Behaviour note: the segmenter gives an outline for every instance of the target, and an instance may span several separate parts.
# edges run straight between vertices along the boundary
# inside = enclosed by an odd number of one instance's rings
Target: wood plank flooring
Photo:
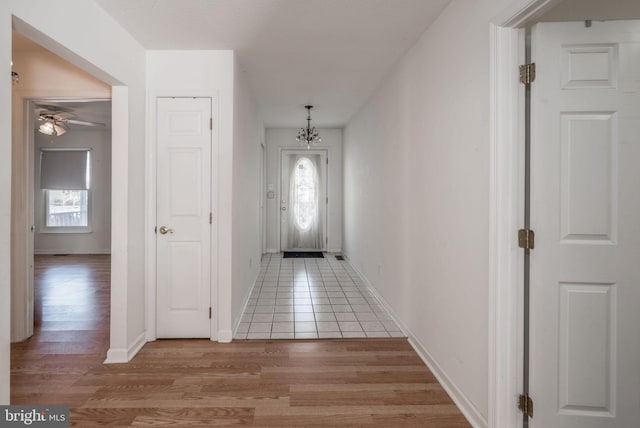
[[[148,343],[129,364],[102,365],[108,346],[109,295],[109,256],[82,256],[50,257],[36,258],[36,333],[30,340],[12,346],[11,404],[70,404],[72,426],[138,426],[143,425],[198,426],[241,425],[281,427],[302,426],[348,426],[457,428],[470,426],[457,408],[405,339],[378,339],[235,341],[229,344],[220,344],[205,340],[165,340]]]

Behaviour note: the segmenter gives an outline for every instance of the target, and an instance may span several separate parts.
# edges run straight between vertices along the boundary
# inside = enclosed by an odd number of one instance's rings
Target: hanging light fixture
[[[318,132],[315,127],[311,127],[310,123],[311,119],[310,112],[313,107],[312,105],[308,105],[304,107],[308,110],[307,124],[306,128],[301,128],[296,138],[297,141],[303,143],[309,149],[312,144],[316,144],[322,142]]]
[[[18,73],[12,70],[11,73],[12,84],[18,84],[20,80],[20,77]],[[11,67],[13,67],[13,61],[11,61]]]
[[[64,123],[56,121],[52,119],[47,119],[38,127],[38,131],[43,134],[51,136],[60,136],[67,132],[68,128]]]

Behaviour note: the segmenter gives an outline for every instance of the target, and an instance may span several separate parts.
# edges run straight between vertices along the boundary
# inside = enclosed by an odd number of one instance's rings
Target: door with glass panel
[[[280,217],[281,242],[280,246],[282,251],[324,251],[326,244],[326,217],[328,200],[327,195],[327,150],[283,150],[281,157]]]

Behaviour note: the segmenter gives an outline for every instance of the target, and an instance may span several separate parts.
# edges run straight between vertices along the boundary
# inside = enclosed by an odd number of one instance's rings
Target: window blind
[[[41,150],[40,167],[40,188],[50,190],[85,190],[89,189],[90,163],[90,150],[86,149],[78,150]]]

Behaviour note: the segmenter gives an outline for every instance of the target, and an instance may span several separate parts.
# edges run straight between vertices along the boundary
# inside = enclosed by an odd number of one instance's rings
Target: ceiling
[[[106,130],[111,129],[111,101],[107,100],[94,100],[88,99],[82,100],[75,99],[71,100],[49,100],[35,101],[35,105],[36,111],[44,110],[53,111],[68,112],[74,115],[73,119],[104,124],[104,127],[93,127],[74,124],[67,124],[71,129],[86,130]],[[12,37],[12,51],[29,53],[36,55],[40,52],[48,50],[17,32],[13,30]],[[40,123],[37,119],[33,121],[36,129]]]
[[[267,127],[302,127],[306,114],[303,105],[312,104],[316,106],[312,113],[313,125],[321,127],[342,127],[355,114],[390,71],[392,67],[439,15],[451,0],[135,0],[96,0],[98,4],[146,48],[152,50],[202,50],[235,49]]]
[[[564,21],[605,20],[640,19],[640,1],[636,0],[564,0],[551,9],[537,20],[543,22],[549,22],[553,21],[560,22]]]

